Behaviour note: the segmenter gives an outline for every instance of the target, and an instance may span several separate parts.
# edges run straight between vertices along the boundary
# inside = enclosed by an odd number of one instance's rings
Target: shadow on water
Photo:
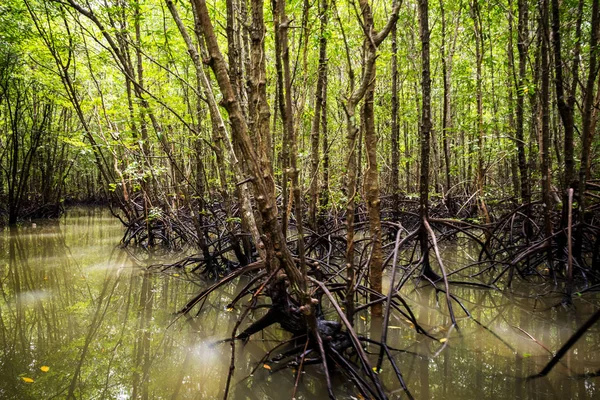
[[[201,315],[193,319],[174,319],[173,313],[198,290],[198,285],[177,274],[150,274],[142,267],[157,262],[166,263],[181,256],[139,256],[117,247],[123,231],[120,224],[104,210],[75,209],[58,222],[24,226],[0,232],[0,399],[94,398],[107,399],[209,399],[222,397],[230,359],[230,344],[214,344],[219,340],[229,337],[239,311],[227,312],[226,307],[245,282],[230,285],[210,298]],[[594,327],[547,377],[526,383],[521,377],[536,373],[597,307],[593,298],[578,301],[574,310],[554,306],[561,298],[552,296],[550,287],[518,287],[510,294],[457,286],[452,291],[469,310],[473,318],[458,313],[460,331],[449,330],[450,324],[442,298],[429,288],[407,285],[403,295],[415,313],[419,322],[437,341],[415,333],[414,326],[400,314],[392,314],[388,339],[389,345],[409,352],[397,353],[396,360],[413,395],[418,399],[536,399],[559,398],[587,399],[599,396],[598,379],[574,379],[574,375],[597,370],[600,366],[600,328]],[[290,335],[274,327],[254,336],[245,346],[236,346],[236,365],[232,399],[270,399],[291,398],[296,376],[290,368],[277,372],[263,367],[261,361],[265,353]],[[327,393],[321,368],[307,367],[295,396],[299,399],[326,399]],[[391,398],[403,398],[404,393],[397,383],[391,365],[384,363],[380,372]],[[360,398],[347,379],[334,373],[333,378],[338,398]],[[380,333],[364,311],[357,320],[357,330],[378,340]],[[248,322],[259,318],[265,311],[258,308]]]

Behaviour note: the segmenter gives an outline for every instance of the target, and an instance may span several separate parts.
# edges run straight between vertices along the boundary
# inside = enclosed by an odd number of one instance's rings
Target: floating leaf
[[[364,316],[360,316],[360,319],[364,320],[365,322],[366,320],[366,318]]]
[[[172,275],[175,277],[179,277],[181,275],[177,273],[176,273]]]
[[[272,368],[267,364],[263,364],[263,368],[269,370],[269,372]]]
[[[232,312],[233,311],[233,307],[229,307],[227,308],[226,309],[227,312]]]
[[[527,358],[533,356],[529,353],[524,353],[523,356],[523,358]]]
[[[33,383],[34,381],[34,379],[27,377],[21,377],[22,380],[27,383]]]
[[[448,339],[446,338],[443,338],[439,339],[440,344],[441,343],[443,343],[447,342]]]
[[[384,370],[380,369],[378,371],[376,367],[372,367],[372,370],[377,374],[381,373],[381,372]]]
[[[40,369],[43,372],[48,372],[50,368],[49,366],[41,366]]]
[[[402,327],[400,326],[388,326],[388,329],[402,329]]]

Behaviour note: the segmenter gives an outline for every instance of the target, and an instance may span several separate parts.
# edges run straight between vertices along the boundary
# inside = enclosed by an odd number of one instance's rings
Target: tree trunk
[[[263,243],[266,253],[266,265],[269,271],[276,271],[280,265],[284,268],[294,291],[299,292],[303,278],[294,261],[292,255],[288,249],[278,219],[277,209],[274,196],[268,185],[272,178],[269,172],[262,169],[253,144],[249,135],[247,122],[244,117],[240,103],[237,99],[229,78],[226,62],[221,54],[205,0],[195,0],[195,10],[205,38],[209,57],[208,62],[214,73],[223,96],[222,104],[228,112],[231,124],[233,137],[238,145],[239,158],[248,165],[255,194],[255,198],[261,215],[264,230]]]
[[[419,235],[421,254],[423,265],[423,275],[432,280],[437,281],[440,277],[431,268],[429,257],[429,244],[427,227],[429,216],[429,208],[428,204],[429,188],[430,139],[432,126],[431,117],[431,89],[430,66],[430,36],[428,20],[429,9],[428,4],[428,0],[419,0],[420,33],[421,45],[422,81],[422,96],[420,138],[420,157],[419,212],[421,223]]]
[[[321,190],[319,202],[321,210],[319,216],[320,221],[317,223],[321,226],[324,222],[326,213],[328,212],[329,200],[329,148],[327,112],[327,89],[328,85],[327,72],[327,67],[325,75],[324,73],[321,111],[321,121],[323,161],[323,173],[321,183]]]
[[[582,145],[581,162],[579,172],[578,202],[580,223],[584,224],[586,220],[586,210],[585,193],[591,147],[592,127],[595,125],[593,117],[594,113],[594,92],[595,82],[598,75],[597,62],[598,47],[600,40],[600,0],[593,0],[592,7],[592,15],[591,32],[589,46],[590,51],[589,60],[589,67],[585,90],[582,114]],[[577,230],[574,253],[578,257],[581,255],[583,238],[583,228]]]
[[[450,156],[448,142],[448,130],[450,126],[451,113],[450,106],[450,72],[448,67],[450,55],[446,47],[446,20],[443,0],[440,0],[439,4],[440,6],[442,30],[441,37],[441,55],[443,82],[443,99],[442,126],[442,140],[443,144],[444,160],[446,179],[446,188],[443,193],[449,208],[452,208],[451,204],[452,202],[447,192],[451,189]]]
[[[542,198],[544,205],[544,230],[546,239],[550,240],[552,233],[552,223],[550,213],[552,209],[551,192],[551,164],[550,141],[549,112],[549,81],[550,77],[549,64],[549,39],[550,41],[548,26],[548,0],[541,0],[540,5],[540,22],[539,24],[541,33],[540,72],[540,96],[539,101],[541,116],[541,141],[540,149],[542,184]],[[551,246],[548,255],[549,269],[554,272],[552,263]]]
[[[400,167],[399,144],[398,104],[398,65],[397,42],[397,28],[395,24],[391,33],[392,60],[391,71],[391,77],[392,81],[391,86],[391,146],[391,181],[392,203],[393,214],[396,221],[399,217],[398,212],[400,206],[399,201],[400,197],[399,186],[399,171]]]
[[[281,183],[282,191],[282,227],[284,236],[287,236],[289,216],[288,210],[289,206],[288,180],[290,177],[290,155],[291,137],[293,127],[291,101],[291,92],[286,90],[289,79],[289,56],[286,48],[284,51],[284,41],[282,36],[286,36],[285,43],[287,47],[287,30],[289,26],[289,21],[284,19],[285,13],[285,0],[272,0],[272,8],[275,44],[276,60],[277,82],[277,89],[279,108],[283,127],[282,144],[282,179]],[[284,58],[287,58],[287,73],[284,63]]]
[[[318,193],[319,151],[321,120],[321,115],[324,111],[323,109],[325,85],[327,70],[327,40],[326,33],[328,21],[328,0],[320,0],[320,7],[319,14],[320,22],[319,64],[318,71],[317,84],[315,94],[314,115],[312,120],[311,135],[311,161],[310,184],[309,223],[313,230],[317,231]],[[323,154],[327,148],[323,145]]]
[[[528,62],[529,25],[528,18],[528,4],[527,0],[518,0],[518,40],[517,45],[519,58],[518,69],[518,78],[515,84],[516,88],[516,142],[520,180],[521,202],[527,205],[524,211],[526,218],[530,217],[530,206],[531,200],[528,169],[528,164],[525,151],[524,126],[524,116],[525,106],[524,102],[526,91],[525,84],[527,75],[526,71]],[[526,219],[524,228],[528,239],[531,234],[531,226],[528,220]]]
[[[354,309],[354,297],[356,281],[356,272],[354,266],[354,232],[355,200],[357,188],[357,147],[359,143],[357,136],[359,129],[356,122],[356,108],[358,104],[368,90],[375,76],[375,67],[377,47],[387,36],[397,21],[400,3],[395,0],[392,12],[381,32],[375,34],[371,9],[367,0],[360,0],[361,13],[365,26],[365,50],[362,79],[357,88],[354,84],[351,64],[349,60],[351,94],[345,105],[347,132],[346,180],[345,187],[347,199],[346,212],[346,261],[347,275],[346,298],[346,313],[349,320],[353,321]],[[350,58],[349,49],[347,46],[346,50],[348,61]],[[372,130],[374,135],[374,127]]]
[[[478,0],[473,0],[471,7],[471,15],[474,24],[476,56],[476,91],[477,113],[477,141],[478,149],[476,181],[476,186],[479,211],[479,215],[484,218],[485,223],[488,225],[491,221],[485,200],[485,179],[484,158],[484,148],[485,144],[484,139],[485,132],[483,122],[483,97],[482,86],[483,82],[482,71],[482,65],[484,53],[483,38],[483,31],[481,14]]]

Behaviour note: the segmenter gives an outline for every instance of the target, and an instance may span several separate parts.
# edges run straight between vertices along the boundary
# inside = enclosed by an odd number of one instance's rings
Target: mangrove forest
[[[600,399],[600,0],[2,0],[0,8],[0,399]]]

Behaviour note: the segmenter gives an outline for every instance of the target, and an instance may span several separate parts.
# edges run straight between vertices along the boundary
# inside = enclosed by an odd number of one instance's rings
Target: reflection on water
[[[0,232],[0,399],[76,398],[81,399],[209,399],[222,397],[231,358],[230,344],[215,344],[218,340],[229,337],[238,315],[224,309],[245,282],[239,282],[212,296],[199,318],[174,320],[173,314],[199,287],[178,274],[148,274],[142,267],[153,263],[170,261],[163,257],[131,254],[117,246],[122,233],[121,225],[104,210],[78,209],[57,222],[38,222],[37,227],[25,226]],[[495,398],[518,399],[587,399],[599,396],[598,379],[574,379],[575,375],[600,369],[600,336],[598,327],[594,327],[547,377],[527,384],[520,378],[538,371],[597,306],[596,298],[581,299],[573,311],[554,306],[559,297],[536,297],[551,288],[522,289],[519,296],[457,286],[452,291],[470,311],[475,321],[458,312],[460,331],[450,331],[443,294],[438,296],[430,289],[410,286],[403,294],[417,316],[419,323],[437,338],[449,338],[441,342],[416,334],[404,317],[393,314],[389,334],[389,345],[413,352],[397,354],[397,362],[412,393],[417,399],[482,399]],[[291,398],[295,377],[290,369],[274,373],[262,367],[261,359],[267,351],[288,335],[273,327],[249,341],[245,346],[237,345],[232,399],[270,399]],[[298,399],[327,399],[323,374],[318,366],[307,368],[296,394]],[[391,398],[406,398],[393,376],[392,366],[384,363],[381,374]],[[334,374],[332,378],[340,398],[360,397],[344,377]],[[357,328],[365,335],[371,333],[368,314],[357,320]],[[257,310],[249,320],[259,318],[265,310]]]

